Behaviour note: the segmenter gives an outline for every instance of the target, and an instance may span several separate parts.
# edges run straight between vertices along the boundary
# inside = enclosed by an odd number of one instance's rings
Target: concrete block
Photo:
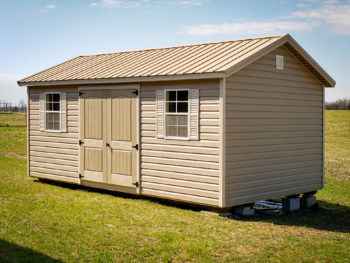
[[[298,195],[298,197],[292,196],[294,197],[290,197],[284,198],[282,200],[282,204],[283,210],[290,212],[294,212],[300,210],[300,199]]]
[[[254,214],[254,208],[253,208],[250,206],[235,206],[237,207],[233,207],[233,210],[234,214],[241,216],[253,216]]]
[[[316,205],[317,203],[317,201],[316,196],[303,195],[303,197],[301,199],[301,205],[303,209],[307,209],[312,207]]]

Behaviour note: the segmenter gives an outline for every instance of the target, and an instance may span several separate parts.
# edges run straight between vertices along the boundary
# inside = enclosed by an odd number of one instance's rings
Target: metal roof
[[[231,73],[240,66],[244,66],[251,59],[260,57],[273,48],[276,48],[289,40],[290,35],[274,36],[210,43],[154,49],[92,55],[79,56],[50,68],[18,81],[18,85],[32,85],[44,82],[46,83],[69,82],[89,80],[120,80],[140,78],[144,80],[151,79],[155,77],[186,76],[195,76],[206,74],[210,77],[213,73]]]

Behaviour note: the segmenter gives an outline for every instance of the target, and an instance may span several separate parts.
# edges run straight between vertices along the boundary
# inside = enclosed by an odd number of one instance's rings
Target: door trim
[[[138,184],[138,187],[135,186],[137,194],[141,194],[141,188],[142,186],[140,170],[140,159],[141,154],[140,139],[141,132],[140,131],[140,101],[141,94],[140,89],[140,84],[131,84],[129,85],[105,85],[83,86],[78,86],[78,93],[88,89],[88,91],[95,90],[113,90],[111,89],[118,90],[137,90],[138,94],[136,97],[136,125],[137,143],[139,146],[137,154],[136,175],[137,180]],[[79,123],[78,132],[78,136],[79,140],[82,140],[81,127],[83,121],[82,119],[84,115],[82,114],[83,106],[82,101],[78,95],[79,108],[78,115]],[[79,171],[80,175],[83,168],[82,166],[82,162],[81,149],[82,145],[80,145],[79,148],[78,160],[79,164]],[[81,178],[79,184],[85,184]],[[119,188],[122,189],[124,188]]]

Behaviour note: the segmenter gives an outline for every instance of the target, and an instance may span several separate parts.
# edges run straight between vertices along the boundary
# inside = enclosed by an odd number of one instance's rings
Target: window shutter
[[[67,132],[67,112],[66,107],[67,103],[66,96],[67,93],[65,92],[61,92],[61,98],[60,105],[61,113],[60,111],[61,119],[61,132]]]
[[[156,92],[156,114],[157,120],[156,118],[157,132],[157,138],[164,138],[164,91],[161,89],[157,89]]]
[[[45,131],[45,106],[46,102],[45,93],[40,93],[40,131]]]
[[[190,89],[189,92],[189,105],[190,103],[189,111],[190,109],[189,115],[190,121],[190,125],[189,130],[190,128],[190,134],[189,136],[190,140],[198,140],[199,138],[199,90],[197,89]]]

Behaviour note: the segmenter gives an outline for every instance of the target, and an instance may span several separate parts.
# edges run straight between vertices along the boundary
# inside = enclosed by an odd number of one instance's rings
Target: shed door
[[[137,146],[137,100],[133,90],[102,90],[97,91],[82,91],[80,98],[80,138],[81,142],[80,157],[80,172],[83,180],[117,185],[131,187],[136,187],[132,184],[137,182],[137,163],[138,159]]]
[[[136,183],[137,169],[137,151],[138,147],[137,142],[137,117],[136,119],[137,102],[136,95],[129,90],[124,91],[118,91],[113,94],[112,95],[108,104],[109,110],[108,135],[107,141],[109,142],[108,160],[110,160],[108,170],[109,183],[112,184],[124,186],[132,186],[133,183]]]

